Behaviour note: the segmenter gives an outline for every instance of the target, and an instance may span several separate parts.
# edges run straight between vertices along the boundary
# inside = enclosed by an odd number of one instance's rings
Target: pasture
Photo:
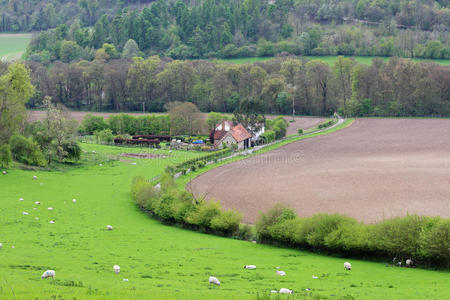
[[[214,169],[194,179],[188,186],[196,196],[207,195],[208,198],[220,199],[223,207],[237,209],[244,212],[244,222],[254,223],[260,210],[267,210],[276,202],[284,203],[297,210],[298,215],[304,217],[319,213],[338,213],[352,216],[358,220],[370,223],[396,216],[403,216],[407,213],[450,218],[450,209],[447,202],[450,196],[448,171],[450,167],[450,140],[446,137],[450,131],[450,119],[358,119],[352,126],[330,134],[292,143],[276,150]],[[220,180],[221,185],[213,184]]]
[[[25,51],[28,44],[31,40],[32,35],[28,33],[14,34],[6,34],[2,33],[0,36],[0,60],[4,60],[9,61],[19,59]]]
[[[343,266],[347,258],[338,258],[207,235],[164,225],[150,218],[136,207],[129,192],[132,176],[140,174],[150,178],[159,174],[168,166],[200,154],[192,152],[153,150],[83,144],[82,164],[57,171],[35,171],[16,169],[8,170],[8,175],[0,175],[0,242],[4,244],[0,252],[0,299],[254,299],[269,295],[271,289],[289,288],[294,290],[298,298],[357,299],[405,298],[412,299],[444,299],[450,292],[448,281],[450,272],[391,267],[379,262],[352,260],[353,271],[345,272]],[[109,160],[124,152],[148,152],[164,154],[167,158],[143,159],[121,158],[117,160]],[[209,275],[217,276],[222,283],[221,287],[210,287],[207,282]],[[47,269],[55,269],[57,278],[44,280],[39,277]],[[278,265],[288,274],[284,277],[276,276],[275,269]],[[243,270],[244,264],[256,264],[257,270]],[[117,276],[112,269],[115,263],[122,268]],[[107,224],[114,226],[114,231],[106,231]],[[35,174],[39,179],[33,180]]]
[[[236,64],[252,63],[274,59],[274,57],[250,57],[246,58],[238,58],[224,59],[220,59],[220,61],[228,62]],[[338,56],[302,56],[309,60],[320,60],[329,64],[330,65],[334,64]],[[429,59],[413,58],[409,60],[416,62],[432,62],[447,66],[450,65],[450,59]],[[371,65],[372,61],[375,57],[371,56],[354,56],[355,61],[360,64]],[[390,61],[390,57],[379,57],[386,62]]]

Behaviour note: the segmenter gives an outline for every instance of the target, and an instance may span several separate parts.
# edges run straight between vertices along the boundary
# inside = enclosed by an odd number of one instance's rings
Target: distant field
[[[9,61],[14,60],[20,58],[26,49],[27,45],[31,41],[32,33],[23,33],[21,34],[0,34],[0,59]]]
[[[275,58],[273,57],[251,57],[247,58],[223,59],[219,60],[222,61],[238,64],[253,63],[261,61],[265,61]],[[310,60],[321,60],[329,64],[333,64],[338,56],[303,56]],[[434,60],[426,59],[413,58],[412,60],[416,62],[434,62],[443,65],[450,65],[450,59],[438,59]],[[370,65],[375,57],[369,56],[356,56],[352,58],[354,58],[358,63],[363,64]],[[380,57],[385,61],[389,61],[390,57]]]

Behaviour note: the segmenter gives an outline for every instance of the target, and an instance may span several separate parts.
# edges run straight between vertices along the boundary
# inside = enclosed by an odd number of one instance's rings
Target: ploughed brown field
[[[349,127],[333,133],[292,143],[272,152],[246,159],[214,169],[194,179],[188,186],[196,196],[219,199],[225,208],[233,208],[244,213],[244,222],[253,223],[257,219],[259,211],[265,211],[278,202],[286,204],[295,209],[299,216],[309,216],[319,213],[337,213],[351,216],[366,223],[374,222],[387,218],[409,214],[450,217],[450,119],[358,119]]]

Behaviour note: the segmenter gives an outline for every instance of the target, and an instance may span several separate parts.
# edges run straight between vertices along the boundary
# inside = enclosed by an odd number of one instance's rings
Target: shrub
[[[66,154],[65,159],[67,159],[73,161],[79,161],[81,156],[81,152],[82,152],[81,148],[77,142],[72,140],[68,141],[63,142],[62,146],[63,150]]]
[[[270,238],[270,227],[282,221],[296,218],[295,212],[290,208],[288,208],[281,204],[276,204],[266,213],[260,213],[260,216],[255,225],[257,234],[259,239],[263,239]]]
[[[349,222],[350,223],[344,222],[338,226],[336,230],[333,231],[325,237],[324,241],[324,245],[329,249],[340,252],[348,251],[353,252],[368,252],[370,251],[368,247],[369,233],[368,227],[362,224]]]
[[[431,228],[427,228],[421,232],[420,243],[423,250],[423,256],[439,259],[445,260],[439,264],[446,265],[447,268],[450,269],[450,248],[449,250],[450,242],[450,219],[446,219],[434,218],[435,222]]]
[[[303,129],[299,128],[297,132],[300,136],[301,135],[303,134]]]
[[[114,139],[114,136],[111,129],[104,129],[102,130],[98,130],[94,132],[94,134],[97,140],[97,142],[104,143],[112,143]]]
[[[275,132],[272,130],[266,130],[261,136],[264,140],[265,143],[269,143],[274,141],[275,139]]]
[[[240,224],[239,227],[238,238],[242,240],[253,240],[255,237],[253,227],[247,224]]]
[[[13,158],[20,162],[30,165],[39,166],[46,166],[46,161],[40,149],[38,144],[30,138],[26,138],[19,135],[15,135],[10,138],[10,146]]]
[[[11,152],[10,145],[6,144],[0,146],[0,166],[4,168],[8,168],[12,160],[12,156]]]
[[[306,218],[302,230],[308,244],[313,247],[324,247],[326,237],[334,231],[338,229],[342,224],[354,224],[357,222],[352,218],[348,217],[337,214],[328,215],[324,214],[317,214],[310,218]]]
[[[81,126],[83,132],[90,135],[94,134],[95,131],[100,131],[105,129],[108,128],[108,124],[105,122],[103,117],[101,116],[93,116],[95,115],[88,113],[83,119]]]
[[[209,228],[213,219],[221,214],[221,207],[220,202],[212,201],[201,201],[197,206],[194,212],[186,218],[187,223],[204,227],[205,228]]]
[[[155,198],[156,194],[154,187],[151,183],[144,182],[146,183],[142,184],[140,188],[136,194],[136,198],[135,199],[137,204],[141,207],[145,207],[150,210],[153,208],[152,205],[152,200]]]
[[[219,232],[225,235],[232,235],[239,231],[239,225],[242,219],[242,214],[237,212],[233,210],[227,210],[229,211],[224,211],[222,212],[211,220],[211,227],[214,231]]]
[[[386,220],[374,225],[371,231],[372,237],[370,241],[373,248],[381,252],[398,257],[409,256],[417,257],[420,253],[419,249],[420,245],[420,234],[426,222],[429,222],[428,218],[421,216],[413,215],[409,215],[405,217],[399,217]]]
[[[154,203],[154,213],[162,219],[168,221],[173,221],[175,220],[176,210],[176,193],[172,192],[168,193],[166,193],[161,195]]]
[[[297,218],[293,218],[291,219],[287,219],[275,224],[271,226],[269,230],[271,238],[275,241],[290,244],[303,244],[305,239],[296,239],[295,236],[296,232],[303,222],[303,219]]]

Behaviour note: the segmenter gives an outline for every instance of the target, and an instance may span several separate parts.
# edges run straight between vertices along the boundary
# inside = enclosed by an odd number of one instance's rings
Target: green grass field
[[[219,60],[221,61],[233,63],[237,64],[252,63],[273,59],[273,57],[252,57],[248,58],[244,58],[226,59]],[[335,62],[337,56],[303,56],[310,60],[321,60],[331,65]],[[412,60],[416,62],[434,62],[443,65],[450,65],[450,60],[446,59],[438,59],[434,60],[414,58]],[[372,60],[376,57],[355,56],[354,58],[358,63],[368,65],[372,64]],[[381,57],[385,62],[389,61],[390,57]]]
[[[109,157],[125,152],[146,152],[140,149],[83,144],[83,165],[58,171],[31,171],[12,169],[5,175],[0,175],[0,242],[4,244],[0,252],[0,299],[253,299],[267,294],[272,289],[289,288],[294,290],[298,298],[342,299],[345,295],[349,299],[445,299],[450,293],[449,278],[450,272],[388,267],[382,263],[356,260],[352,259],[353,271],[344,272],[343,264],[347,259],[330,257],[289,249],[280,248],[203,234],[165,225],[150,218],[136,207],[129,192],[131,180],[134,175],[142,174],[149,178],[159,174],[168,166],[200,154],[192,152],[149,150],[153,153],[164,153],[168,158],[140,160],[127,158],[123,161],[107,161]],[[40,279],[41,273],[47,269],[55,269],[56,279]],[[217,276],[222,283],[220,287],[208,286],[209,275]],[[274,273],[277,265],[288,275],[281,278]],[[243,264],[256,264],[257,270],[243,270]],[[112,267],[115,263],[121,266],[120,275],[113,274]],[[112,232],[104,228],[109,224],[115,227]],[[39,176],[37,180],[32,179],[33,175]],[[320,279],[312,279],[314,274]],[[72,204],[72,198],[78,201]]]
[[[9,61],[19,59],[22,55],[31,39],[32,35],[27,33],[21,34],[0,34],[0,60],[3,59]]]

